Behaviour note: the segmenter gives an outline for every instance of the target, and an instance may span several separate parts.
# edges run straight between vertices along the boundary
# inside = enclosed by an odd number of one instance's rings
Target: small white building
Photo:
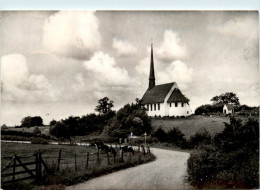
[[[147,109],[148,115],[151,116],[188,116],[192,114],[192,112],[189,105],[189,99],[184,96],[177,85],[177,83],[175,82],[164,84],[159,85],[155,85],[154,65],[153,56],[153,48],[151,45],[151,60],[150,67],[149,86],[142,98],[142,103]]]
[[[223,107],[223,113],[226,114],[230,114],[234,113],[234,106],[231,104],[225,104]]]

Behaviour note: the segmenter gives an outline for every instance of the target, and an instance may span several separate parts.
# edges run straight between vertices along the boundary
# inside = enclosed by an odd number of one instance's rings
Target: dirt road
[[[66,190],[101,189],[191,189],[193,188],[183,181],[186,175],[187,161],[189,153],[159,149],[150,149],[157,158],[155,161],[135,167],[123,170],[110,174],[93,179],[83,183],[72,186],[67,187]]]

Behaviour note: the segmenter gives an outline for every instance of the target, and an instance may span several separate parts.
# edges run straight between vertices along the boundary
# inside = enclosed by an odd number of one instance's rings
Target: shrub
[[[209,132],[204,128],[202,129],[201,129],[195,133],[195,134],[191,136],[189,142],[188,141],[189,147],[189,148],[193,148],[197,147],[201,145],[207,145],[211,143],[211,136]]]
[[[155,132],[151,135],[156,138],[161,142],[167,142],[168,141],[168,137],[166,132],[165,132],[161,127],[157,129],[156,132]]]
[[[169,143],[177,145],[177,146],[182,148],[186,148],[186,138],[185,140],[184,135],[177,127],[176,129],[175,127],[171,129],[167,134],[167,139]]]
[[[212,145],[204,146],[201,147],[192,152],[190,157],[188,160],[188,170],[189,180],[193,185],[198,187],[213,188],[219,187],[224,188],[259,188],[259,175],[258,171],[259,165],[259,125],[258,120],[256,120],[249,118],[246,123],[242,124],[241,120],[231,117],[229,125],[227,122],[224,131],[218,134],[214,137]]]

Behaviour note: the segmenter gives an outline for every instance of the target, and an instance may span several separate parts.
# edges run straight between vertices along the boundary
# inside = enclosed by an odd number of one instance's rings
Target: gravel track
[[[187,174],[187,160],[189,157],[189,153],[161,149],[153,148],[152,147],[151,152],[158,158],[154,161],[149,163],[126,169],[106,175],[92,179],[83,183],[67,187],[66,190],[105,189],[193,189],[189,184],[185,182],[185,177]]]

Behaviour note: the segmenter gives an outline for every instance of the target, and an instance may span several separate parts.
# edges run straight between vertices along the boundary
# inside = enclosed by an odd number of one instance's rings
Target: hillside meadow
[[[184,118],[165,119],[159,118],[154,118],[152,121],[152,127],[155,132],[160,126],[163,130],[167,132],[174,127],[176,127],[180,129],[183,134],[184,134],[186,139],[188,139],[198,131],[201,129],[205,128],[212,136],[216,134],[217,133],[222,132],[225,127],[224,122],[225,122],[229,123],[230,121],[229,117],[223,117],[215,116],[209,117],[197,115],[192,115],[192,116]]]

